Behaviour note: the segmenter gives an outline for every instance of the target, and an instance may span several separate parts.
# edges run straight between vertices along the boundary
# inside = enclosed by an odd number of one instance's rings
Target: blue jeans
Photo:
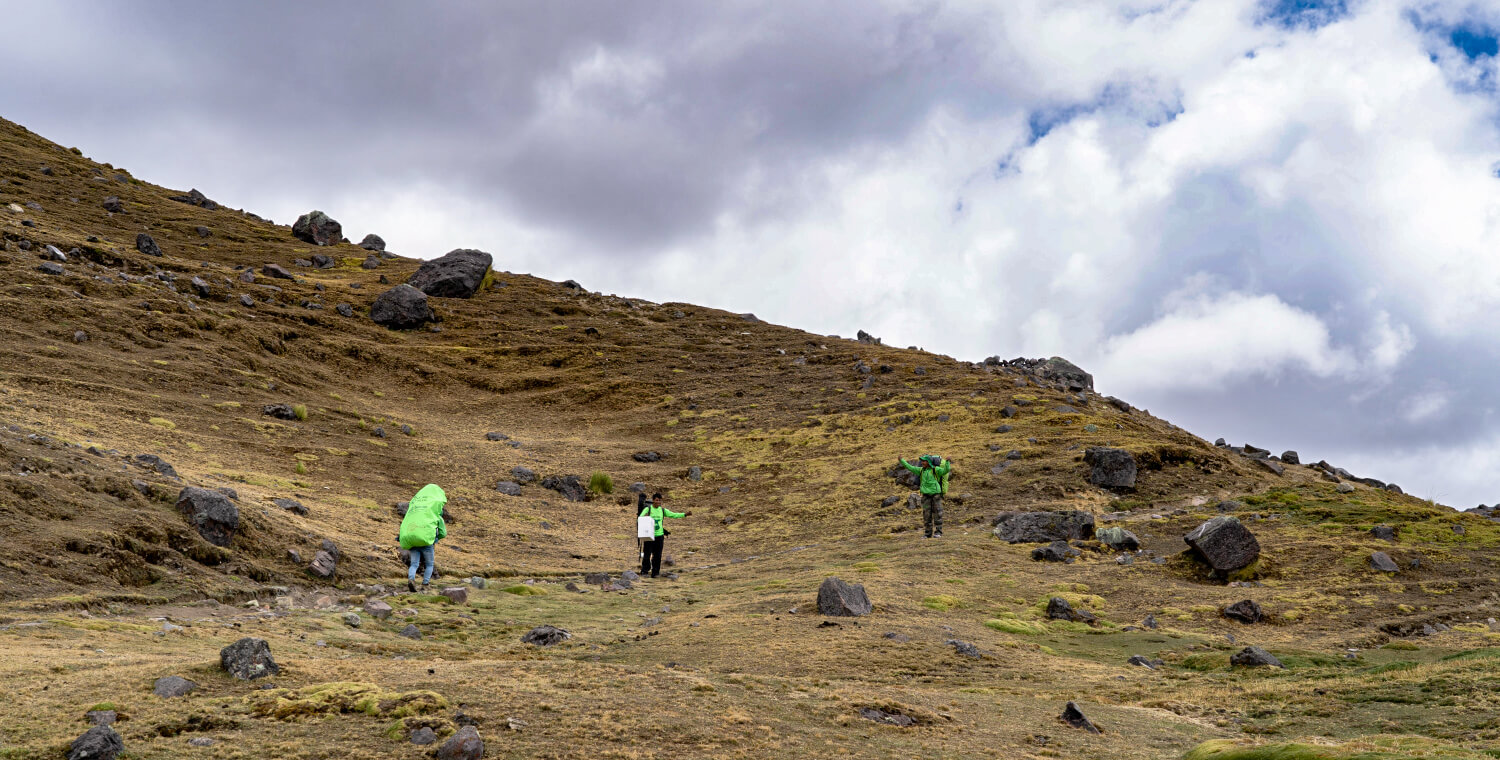
[[[434,571],[434,546],[430,545],[409,550],[410,562],[408,573],[409,581],[415,579],[419,566],[425,562],[425,568],[422,581],[424,585],[429,584]]]

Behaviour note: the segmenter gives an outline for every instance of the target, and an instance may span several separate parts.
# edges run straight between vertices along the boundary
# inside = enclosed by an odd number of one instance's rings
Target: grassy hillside
[[[1363,484],[1344,494],[1310,467],[1288,466],[1282,475],[1128,405],[1066,390],[1027,371],[812,334],[697,305],[647,303],[504,271],[508,252],[494,250],[497,272],[473,299],[433,299],[437,329],[394,333],[367,318],[372,300],[422,262],[394,255],[365,270],[366,251],[348,243],[319,249],[248,213],[174,201],[176,195],[0,120],[0,533],[13,540],[0,561],[0,681],[20,698],[0,726],[0,758],[62,757],[93,705],[113,704],[130,757],[418,757],[406,735],[425,724],[446,736],[464,715],[477,720],[492,757],[822,756],[1183,757],[1494,757],[1500,736],[1494,717],[1497,524]],[[464,604],[400,593],[394,506],[431,481],[450,493],[452,536],[438,548],[441,586],[489,578]],[[1032,562],[1029,545],[997,542],[987,528],[1001,510],[1079,509],[1139,534],[1145,550],[1128,564],[1092,541],[1071,564]],[[693,510],[667,541],[678,579],[646,581],[625,592],[565,591],[589,572],[621,572],[634,560],[632,482],[667,493],[669,507]],[[1209,579],[1181,539],[1228,500],[1262,543],[1262,561],[1233,585]],[[941,452],[955,463],[946,539],[928,542],[890,470],[897,457]],[[205,542],[174,506],[185,485],[234,490],[242,525],[227,548]],[[216,652],[246,634],[266,638],[284,668],[270,693],[222,674]],[[614,492],[576,503],[531,483],[511,497],[493,487],[519,465],[546,476],[608,474]],[[1091,487],[1082,454],[1091,445],[1127,448],[1142,466],[1133,494]],[[813,598],[827,575],[866,585],[876,611],[858,619],[818,617]],[[1247,644],[1267,647],[1288,666],[1271,672],[1229,667],[1229,656]],[[341,549],[338,577],[322,583],[306,567],[325,539]],[[1044,618],[1053,595],[1098,614],[1098,627]],[[1223,618],[1220,608],[1247,597],[1260,602],[1270,619],[1250,627]],[[201,685],[184,699],[153,697],[152,681],[175,673]],[[541,623],[569,629],[572,640],[544,650],[519,641]],[[382,596],[399,614],[349,627],[343,616]],[[1072,699],[1105,731],[1091,735],[1056,721]],[[860,716],[868,708],[912,717],[913,726],[884,725]],[[60,276],[39,271],[50,245],[69,253]],[[1387,551],[1402,569],[1388,576],[1368,566],[1372,551]],[[1164,660],[1157,671],[1125,664],[1133,653]],[[293,420],[262,414],[268,404],[295,405]],[[139,233],[150,234],[165,255],[137,251]],[[335,259],[328,270],[296,265],[318,253]],[[1368,534],[1377,523],[1400,529],[1393,543]],[[292,271],[295,282],[263,276],[265,263]],[[984,656],[962,657],[948,640],[974,643]],[[296,499],[307,514],[282,509],[275,499]],[[413,622],[423,639],[397,635]]]

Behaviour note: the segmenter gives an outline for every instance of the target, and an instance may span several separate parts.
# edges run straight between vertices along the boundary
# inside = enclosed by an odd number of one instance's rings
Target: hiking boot
[[[417,589],[416,585],[414,580],[409,579],[407,585],[408,590],[412,593],[416,593]]]
[[[935,533],[933,537],[937,538],[941,538],[944,534],[940,531],[939,531]]]

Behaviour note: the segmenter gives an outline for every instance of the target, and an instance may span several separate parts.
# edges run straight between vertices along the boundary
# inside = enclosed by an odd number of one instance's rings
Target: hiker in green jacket
[[[663,518],[681,518],[691,515],[691,510],[680,514],[662,507],[663,497],[660,492],[653,494],[651,504],[642,506],[638,516],[648,516],[653,518],[655,523],[654,539],[645,543],[640,572],[643,577],[648,574],[654,578],[659,575],[665,536],[669,534],[663,527]]]
[[[447,500],[443,490],[435,484],[428,484],[418,491],[409,503],[399,530],[399,540],[401,548],[409,551],[408,591],[417,592],[415,580],[419,566],[425,564],[422,585],[424,592],[429,586],[434,570],[434,549],[436,543],[447,536],[447,527],[442,514]]]
[[[919,488],[923,512],[925,538],[941,537],[943,524],[943,496],[947,493],[949,475],[953,466],[950,462],[935,455],[920,456],[918,465],[911,464],[901,457],[899,463],[919,478]]]

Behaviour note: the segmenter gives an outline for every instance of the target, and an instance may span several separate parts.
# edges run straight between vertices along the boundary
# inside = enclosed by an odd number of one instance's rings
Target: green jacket
[[[442,514],[447,498],[443,490],[438,485],[428,484],[418,491],[409,503],[407,512],[403,518],[399,532],[399,540],[401,548],[408,550],[434,545],[446,536],[447,530]]]
[[[658,538],[664,536],[663,517],[674,518],[682,518],[686,514],[674,512],[663,507],[659,507],[649,504],[640,511],[639,515],[647,515],[653,518],[655,522],[655,527],[654,536]]]
[[[919,491],[925,495],[945,494],[947,490],[947,481],[952,467],[951,462],[945,459],[941,464],[935,467],[923,467],[911,464],[903,458],[899,460],[901,465],[920,478]]]

